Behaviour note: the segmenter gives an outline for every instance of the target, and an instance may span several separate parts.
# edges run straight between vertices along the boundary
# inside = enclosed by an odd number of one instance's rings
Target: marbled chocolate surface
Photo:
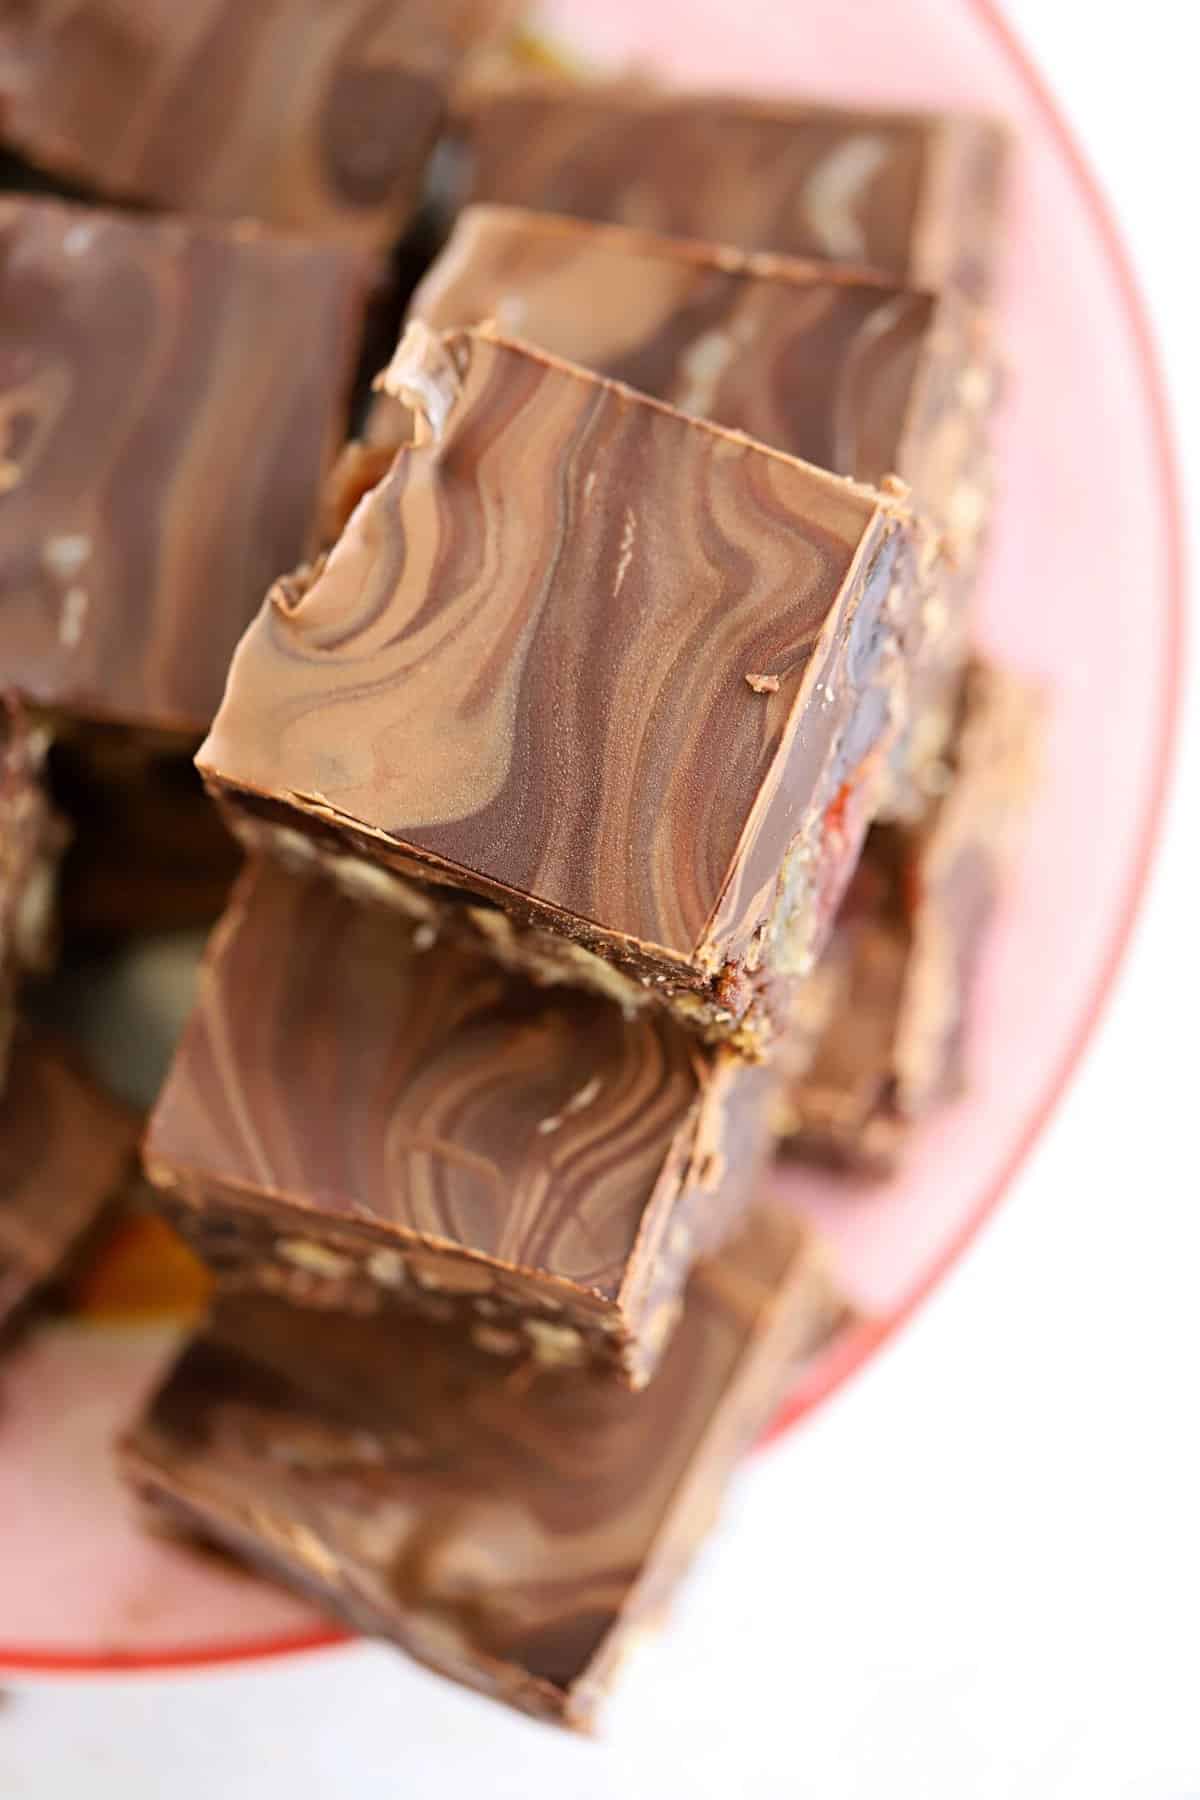
[[[616,1328],[665,1333],[692,1258],[730,1228],[748,1195],[767,1143],[764,1078],[703,1053],[661,1009],[632,1017],[599,996],[537,985],[477,954],[434,941],[385,908],[361,904],[318,874],[302,875],[260,860],[245,873],[210,948],[195,1009],[152,1118],[145,1147],[148,1170],[184,1215],[199,1214],[194,1240],[211,1251],[211,1223],[260,1220],[301,1270],[344,1277],[332,1301],[370,1302],[353,1271],[381,1269],[377,1302],[424,1303],[424,1293],[486,1295],[510,1303],[528,1290],[565,1319],[606,1317]],[[273,1245],[245,1233],[240,1279],[272,1281]],[[640,1375],[662,1344],[656,1339],[634,1371]]]
[[[990,285],[996,253],[1003,141],[998,128],[968,117],[858,109],[710,94],[671,93],[625,83],[577,87],[533,83],[524,88],[478,92],[463,103],[459,129],[469,156],[468,197],[564,213],[754,250],[862,264],[914,286],[958,285],[979,297]]]
[[[331,556],[312,575],[278,585],[238,648],[223,705],[198,760],[213,784],[274,798],[360,834],[385,862],[393,853],[508,904],[514,897],[579,922],[611,946],[635,941],[673,968],[719,971],[733,941],[744,947],[772,908],[781,864],[850,732],[860,692],[876,678],[889,636],[885,612],[904,521],[879,496],[514,343],[477,331],[437,338],[415,325],[408,373],[393,363],[393,383],[421,396],[421,442],[400,452],[383,480],[363,498]],[[852,644],[838,665],[848,678],[815,692],[820,675]]]
[[[84,717],[200,734],[215,712],[233,645],[271,582],[312,548],[322,479],[342,432],[366,294],[367,265],[352,253],[246,227],[227,228],[126,217],[44,201],[0,198],[0,679],[43,707]]]
[[[890,473],[919,484],[922,445],[906,441],[922,421],[919,382],[935,354],[966,362],[966,346],[943,325],[943,344],[933,338],[945,303],[849,269],[692,243],[649,233],[498,206],[473,206],[462,213],[446,246],[414,296],[409,315],[442,330],[494,319],[501,329],[652,396],[836,473],[877,485]],[[366,434],[372,442],[402,442],[403,404],[382,393],[375,401]]]
[[[383,244],[398,237],[420,202],[428,157],[444,124],[449,83],[465,52],[492,37],[518,9],[508,0],[212,0],[6,0],[0,12],[0,132],[35,162],[108,196],[149,202],[182,212],[229,218],[252,216],[289,228]]]
[[[924,765],[942,749],[966,652],[966,619],[990,497],[987,433],[995,383],[989,334],[984,318],[957,294],[915,292],[846,266],[751,253],[516,207],[469,206],[414,297],[409,314],[441,330],[494,318],[502,328],[659,399],[842,475],[880,486],[893,474],[906,484],[922,528],[921,570],[924,593],[903,631],[910,689],[907,730],[894,758],[897,791],[888,804],[908,816],[919,801]],[[350,487],[382,446],[406,440],[410,417],[402,401],[380,391],[367,421],[368,448],[349,451],[338,468]]]
[[[0,1105],[0,1331],[37,1289],[60,1272],[72,1252],[133,1174],[138,1121],[86,1078],[48,1038],[19,1038]]]
[[[391,1638],[433,1668],[535,1714],[587,1727],[628,1641],[663,1606],[710,1519],[739,1452],[762,1425],[791,1361],[826,1338],[838,1311],[798,1220],[759,1210],[736,1240],[692,1278],[683,1319],[653,1384],[634,1396],[592,1370],[545,1372],[526,1385],[497,1379],[494,1362],[459,1336],[418,1323],[305,1315],[274,1301],[227,1302],[184,1355],[125,1448],[124,1467],[136,1489],[176,1519],[303,1587],[356,1627]]]

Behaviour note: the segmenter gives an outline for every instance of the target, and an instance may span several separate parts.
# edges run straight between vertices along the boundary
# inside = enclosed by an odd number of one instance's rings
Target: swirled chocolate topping
[[[226,220],[253,216],[278,226],[382,247],[399,237],[421,201],[428,159],[445,124],[448,91],[466,56],[501,35],[518,10],[511,0],[256,0],[7,0],[0,23],[0,133],[39,165],[105,196]]]
[[[955,285],[979,299],[991,287],[999,245],[1004,141],[1000,126],[966,115],[890,111],[715,94],[675,93],[640,85],[541,83],[474,92],[462,104],[458,128],[468,157],[467,198],[568,214],[759,251],[861,264],[914,287]]]
[[[0,677],[42,708],[74,716],[199,736],[217,708],[233,646],[271,581],[312,551],[322,481],[342,435],[367,286],[368,266],[354,253],[260,230],[123,216],[53,202],[0,198],[0,595],[5,623]]]

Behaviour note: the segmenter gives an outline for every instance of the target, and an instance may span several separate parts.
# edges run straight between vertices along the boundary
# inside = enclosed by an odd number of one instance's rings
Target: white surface
[[[566,1741],[365,1647],[247,1672],[99,1684],[39,1683],[11,1690],[0,1712],[0,1795],[5,1800],[342,1800],[441,1797],[720,1800],[1200,1800],[1200,1403],[1200,1183],[1195,1146],[1200,737],[1194,691],[1166,842],[1137,942],[1097,1045],[1032,1165],[964,1264],[886,1354],[810,1424],[748,1470],[720,1539],[689,1585],[667,1634],[628,1672],[599,1745]],[[1119,209],[1163,340],[1192,491],[1200,474],[1200,380],[1192,244],[1179,239],[1193,212],[1183,172],[1194,167],[1194,67],[1178,37],[1176,0],[1142,0],[1136,11],[1099,0],[1010,0],[1010,13],[1052,77]]]

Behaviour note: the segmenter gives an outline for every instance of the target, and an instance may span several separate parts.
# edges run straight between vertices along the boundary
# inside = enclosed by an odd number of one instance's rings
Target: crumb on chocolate
[[[452,350],[441,336],[420,321],[411,321],[407,326],[388,365],[373,379],[373,389],[403,402],[412,414],[413,446],[419,448],[438,444],[443,438],[451,412],[459,397],[463,371],[458,367]]]
[[[780,678],[777,674],[747,672],[744,679],[755,694],[772,694],[778,692],[780,687]]]

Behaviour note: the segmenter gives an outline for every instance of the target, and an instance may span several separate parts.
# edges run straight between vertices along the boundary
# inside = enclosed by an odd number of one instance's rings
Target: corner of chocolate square
[[[6,681],[45,714],[199,738],[216,710],[233,646],[271,581],[313,550],[322,482],[342,436],[371,269],[358,254],[254,228],[122,215],[52,201],[0,197],[0,572]]]
[[[882,782],[897,671],[894,589],[912,549],[912,516],[899,499],[853,484],[486,329],[437,334],[415,323],[387,378],[417,411],[415,438],[359,503],[331,554],[299,580],[278,584],[238,647],[221,709],[197,760],[208,783],[261,839],[281,824],[403,879],[449,910],[494,908],[536,939],[532,952],[583,978],[598,959],[630,1004],[665,997],[697,1028],[757,1053],[774,1029],[770,989],[777,976],[805,967],[822,939]]]
[[[567,84],[543,81],[475,89],[459,105],[456,132],[467,162],[465,198],[513,204],[761,251],[859,264],[915,287],[954,286],[977,300],[986,298],[996,278],[1007,137],[999,123],[972,115],[661,89],[634,82]]]
[[[300,1305],[339,1310],[415,1310],[468,1336],[499,1365],[602,1362],[636,1386],[648,1380],[670,1337],[691,1263],[737,1226],[768,1153],[770,1072],[702,1049],[661,1008],[628,1016],[609,1000],[565,986],[541,986],[384,909],[362,905],[319,873],[301,874],[262,860],[248,868],[211,943],[192,1015],[148,1127],[145,1166],[171,1219],[229,1287],[280,1293]]]
[[[271,0],[156,0],[131,7],[113,0],[23,0],[0,17],[0,135],[37,165],[106,197],[223,219],[258,218],[278,226],[382,249],[401,236],[422,202],[429,160],[445,124],[450,87],[472,57],[502,39],[518,12],[514,0],[395,0],[382,8],[375,0]]]

